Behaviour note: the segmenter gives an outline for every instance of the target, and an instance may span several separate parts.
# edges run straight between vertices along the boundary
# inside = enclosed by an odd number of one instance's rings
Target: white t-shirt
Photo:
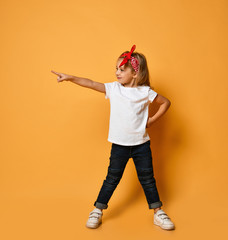
[[[150,138],[147,132],[146,125],[148,118],[148,107],[150,103],[154,100],[157,95],[158,94],[149,87],[149,86],[125,87],[117,81],[108,83],[104,83],[106,91],[105,98],[110,100],[110,113],[109,130],[108,141],[116,144],[121,145],[129,146],[138,145],[150,140]]]

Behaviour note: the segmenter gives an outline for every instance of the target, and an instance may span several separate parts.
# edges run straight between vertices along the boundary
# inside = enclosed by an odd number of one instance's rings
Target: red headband
[[[136,47],[136,45],[133,45],[130,52],[129,53],[125,53],[120,56],[120,57],[124,57],[124,58],[120,65],[118,66],[120,67],[129,61],[128,60],[132,61],[131,62],[131,64],[133,68],[136,71],[134,72],[138,72],[139,64],[138,60],[137,59],[137,58],[131,56],[131,55],[135,49]]]

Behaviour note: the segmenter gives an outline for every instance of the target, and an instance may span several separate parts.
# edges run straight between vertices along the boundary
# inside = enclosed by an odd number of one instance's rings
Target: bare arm
[[[154,102],[160,105],[159,109],[158,110],[152,117],[148,118],[147,124],[146,127],[148,127],[148,128],[163,115],[165,114],[165,113],[169,108],[171,104],[171,103],[168,99],[163,96],[158,94],[155,98],[153,102],[151,103],[155,103]]]
[[[89,88],[100,92],[105,93],[105,87],[104,83],[95,82],[95,81],[85,78],[78,77],[62,73],[54,72],[56,71],[50,71],[53,73],[57,75],[58,75],[58,79],[57,77],[58,82],[66,81],[70,81],[79,85],[83,87]]]

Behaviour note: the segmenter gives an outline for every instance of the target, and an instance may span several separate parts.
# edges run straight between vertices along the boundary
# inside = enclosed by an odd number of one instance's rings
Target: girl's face
[[[131,68],[127,67],[124,68],[124,65],[120,67],[119,66],[120,64],[123,60],[123,58],[119,58],[121,59],[118,59],[116,67],[116,76],[119,82],[125,87],[135,87],[137,86],[136,81],[137,74],[134,71],[132,72]]]

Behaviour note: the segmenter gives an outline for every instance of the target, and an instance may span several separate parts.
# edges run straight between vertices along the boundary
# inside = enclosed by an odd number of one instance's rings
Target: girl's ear
[[[137,78],[138,74],[138,73],[134,71],[133,76],[133,78]]]

